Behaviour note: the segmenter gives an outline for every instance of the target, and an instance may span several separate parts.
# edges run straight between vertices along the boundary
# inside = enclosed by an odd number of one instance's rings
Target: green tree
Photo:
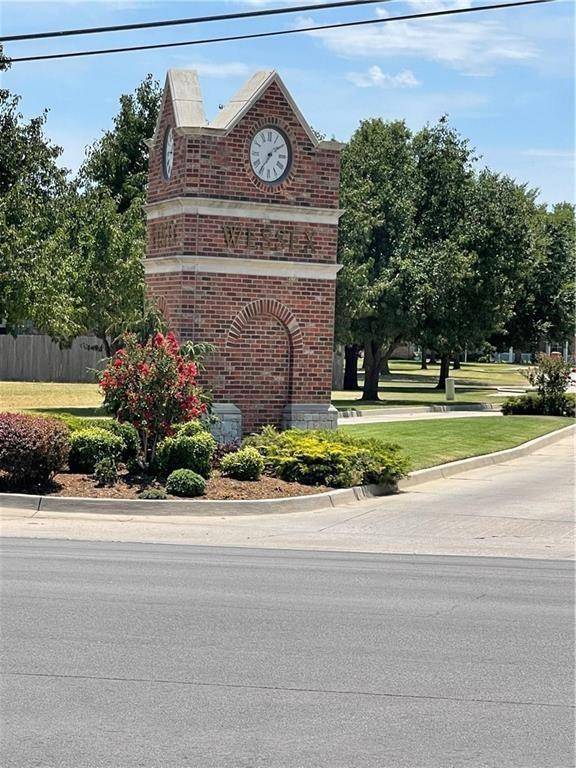
[[[570,337],[574,331],[575,260],[575,240],[576,226],[575,209],[573,205],[564,202],[557,205],[549,212],[545,213],[544,234],[544,249],[545,257],[542,261],[538,273],[539,290],[537,295],[538,319],[538,330],[550,341],[561,341]]]
[[[149,74],[132,94],[123,94],[120,98],[120,110],[114,119],[112,129],[105,132],[103,136],[93,144],[81,169],[80,179],[87,187],[105,188],[116,198],[119,212],[125,212],[136,199],[144,200],[147,178],[149,153],[146,140],[151,138],[154,132],[160,106],[161,90],[158,82]]]
[[[449,364],[451,350],[444,349],[448,334],[454,331],[440,321],[452,322],[455,316],[452,307],[442,307],[442,301],[454,300],[447,291],[448,285],[452,294],[459,289],[455,279],[459,274],[462,278],[467,274],[466,257],[462,255],[461,264],[454,263],[452,271],[449,257],[454,258],[454,250],[448,243],[460,225],[474,179],[474,163],[477,159],[467,140],[463,138],[449,125],[448,119],[445,115],[434,125],[425,127],[415,134],[412,144],[416,167],[414,237],[418,267],[416,271],[423,310],[419,317],[417,339],[425,355],[429,347],[441,354],[439,387],[443,388]]]
[[[343,341],[359,341],[365,348],[365,377],[362,398],[366,400],[378,400],[378,384],[380,371],[399,342],[411,333],[416,311],[410,262],[413,236],[414,165],[410,145],[411,134],[402,121],[386,122],[375,118],[362,123],[344,150],[342,160],[341,203],[346,212],[341,221],[339,250],[342,267],[338,296],[340,323],[338,334]]]
[[[58,288],[61,298],[59,312],[51,312],[51,300],[42,302],[40,326],[63,344],[70,343],[75,336],[82,334],[93,334],[102,340],[108,357],[113,353],[118,339],[127,328],[141,320],[145,311],[145,300],[142,256],[144,248],[145,231],[138,199],[123,214],[117,211],[114,198],[105,190],[94,190],[83,194],[70,194],[67,201],[65,217],[45,246],[49,262],[58,266]]]
[[[53,233],[61,216],[60,203],[67,190],[66,170],[58,166],[57,161],[62,149],[50,143],[44,135],[46,112],[26,122],[19,110],[19,97],[4,89],[0,89],[0,318],[13,333],[33,317],[37,302],[46,290],[53,271],[44,251],[44,242]],[[6,70],[9,64],[3,59],[0,47],[0,70]]]

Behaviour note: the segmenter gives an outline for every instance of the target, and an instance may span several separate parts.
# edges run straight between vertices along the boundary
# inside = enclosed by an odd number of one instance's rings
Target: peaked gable
[[[276,83],[313,145],[317,146],[319,141],[311,127],[302,114],[276,70],[262,70],[255,73],[239,90],[218,114],[214,120],[210,122],[209,127],[228,134],[250,109],[263,95],[273,83]]]

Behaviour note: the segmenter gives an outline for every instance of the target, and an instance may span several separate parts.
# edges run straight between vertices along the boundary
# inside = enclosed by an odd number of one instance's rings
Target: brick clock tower
[[[219,439],[226,440],[265,425],[332,428],[336,425],[336,410],[330,405],[338,222],[339,206],[340,143],[318,140],[275,71],[257,71],[210,123],[206,121],[197,75],[194,70],[170,70],[167,76],[158,123],[150,145],[148,200],[146,207],[148,235],[145,265],[147,285],[181,341],[212,342],[217,350],[209,357],[199,381],[213,392],[216,413],[220,415]]]

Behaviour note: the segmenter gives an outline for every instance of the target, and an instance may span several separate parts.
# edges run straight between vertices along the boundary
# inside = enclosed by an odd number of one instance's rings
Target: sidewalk
[[[361,416],[351,416],[345,417],[341,415],[338,419],[338,426],[384,422],[396,422],[418,420],[451,419],[458,418],[494,417],[503,416],[499,410],[466,410],[435,412],[431,412],[427,410],[382,408],[383,409],[365,409]]]

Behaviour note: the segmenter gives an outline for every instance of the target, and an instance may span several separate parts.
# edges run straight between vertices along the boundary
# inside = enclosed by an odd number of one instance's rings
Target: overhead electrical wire
[[[383,24],[399,21],[463,14],[525,6],[529,6],[552,2],[556,0],[516,0],[512,2],[508,2],[465,8],[460,8],[427,12],[418,14],[410,14],[350,22],[343,22],[317,26],[299,27],[291,29],[233,35],[187,41],[175,42],[82,51],[11,58],[5,55],[10,63],[70,58],[136,51],[170,48],[264,38],[309,32]]]
[[[167,20],[97,27],[70,29],[36,33],[31,33],[5,36],[0,34],[0,42],[10,42],[83,35],[174,26],[181,25],[190,25],[211,22],[244,19],[318,10],[326,10],[352,6],[359,6],[391,2],[391,0],[341,0],[337,2],[320,3],[279,8],[195,17]]]

